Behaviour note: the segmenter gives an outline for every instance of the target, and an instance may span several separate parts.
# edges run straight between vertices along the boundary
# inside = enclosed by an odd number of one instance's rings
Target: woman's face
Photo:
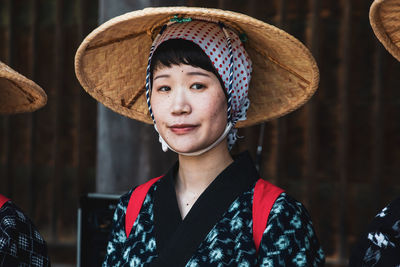
[[[224,92],[218,79],[213,73],[200,68],[195,67],[188,65],[182,64],[180,65],[171,65],[171,67],[159,66],[153,71],[153,81],[151,97],[151,104],[158,131],[171,148],[178,152],[185,153],[194,152],[207,147],[222,135],[227,123],[227,102]]]

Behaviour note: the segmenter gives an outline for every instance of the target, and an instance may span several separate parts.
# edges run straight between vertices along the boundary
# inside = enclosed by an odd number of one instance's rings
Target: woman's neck
[[[228,151],[226,142],[221,142],[219,145],[207,152],[198,156],[187,156],[179,155],[179,164],[178,175],[177,173],[175,188],[182,216],[183,219],[197,199],[212,182],[227,166],[233,162],[233,160]]]
[[[215,179],[218,174],[224,170],[227,166],[233,162],[233,160],[229,153],[225,142],[222,143],[211,150],[199,156],[187,156],[179,155],[179,168],[176,183],[176,188],[182,189],[179,191],[184,191],[188,190],[193,191],[204,191],[211,182]]]

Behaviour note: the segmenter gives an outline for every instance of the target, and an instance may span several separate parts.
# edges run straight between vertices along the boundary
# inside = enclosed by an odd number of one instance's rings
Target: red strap
[[[0,209],[7,201],[11,200],[6,197],[0,194]]]
[[[253,238],[258,252],[262,236],[266,227],[269,213],[277,197],[285,191],[262,179],[259,179],[255,185],[253,199],[253,208],[252,212],[253,216]],[[127,208],[125,220],[125,226],[126,236],[129,237],[131,230],[140,210],[146,195],[151,186],[163,176],[154,178],[144,184],[140,185],[132,192]]]
[[[143,184],[137,187],[136,188],[132,193],[127,207],[125,221],[125,227],[126,237],[129,237],[131,230],[140,210],[146,195],[151,186],[163,176],[159,176],[161,177],[154,178]]]
[[[256,184],[254,189],[253,202],[253,208],[252,212],[253,218],[253,237],[255,244],[257,252],[258,252],[262,237],[267,225],[268,218],[271,209],[277,198],[284,190],[281,189],[266,181],[262,179],[259,179]]]

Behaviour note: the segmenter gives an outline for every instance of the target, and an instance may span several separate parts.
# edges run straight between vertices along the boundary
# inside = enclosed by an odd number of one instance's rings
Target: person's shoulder
[[[400,262],[398,255],[400,240],[400,228],[399,224],[400,220],[400,198],[397,198],[380,211],[369,224],[366,231],[361,235],[353,249],[350,259],[350,266],[362,266],[366,265],[370,266],[374,265],[378,266],[398,266]]]
[[[4,203],[2,207],[0,209],[0,213],[3,214],[11,214],[16,215],[18,210],[18,212],[22,212],[17,205],[16,205],[10,200],[8,200],[8,201]]]
[[[272,238],[276,238],[278,236],[285,236],[294,239],[298,242],[299,247],[308,246],[308,243],[314,243],[315,248],[319,249],[319,244],[310,215],[304,205],[286,193],[282,193],[277,199],[274,204],[269,215],[267,226],[264,234],[266,234]]]
[[[270,266],[280,265],[301,266],[323,266],[325,259],[324,253],[320,245],[317,237],[309,214],[303,204],[293,198],[286,193],[282,193],[276,200],[270,212],[268,220],[267,226],[264,232],[261,244],[261,255],[266,262],[270,261],[274,264]]]
[[[7,201],[0,210],[0,225],[1,235],[10,238],[14,240],[19,240],[19,235],[23,234],[25,238],[31,238],[31,240],[36,242],[40,245],[45,244],[45,242],[43,238],[38,231],[33,223],[27,215],[15,204],[11,201]]]
[[[286,193],[284,192],[279,195],[271,209],[270,215],[269,218],[279,217],[292,218],[296,215],[302,217],[302,218],[310,220],[310,218],[309,214],[307,210],[302,203],[298,201]]]
[[[152,179],[148,181],[139,185],[135,186],[132,188],[127,192],[121,195],[120,199],[119,200],[117,208],[121,209],[125,211],[128,205],[134,191],[139,187],[141,187],[145,185],[152,185],[146,193],[151,192],[154,187],[154,182],[152,182],[153,179]],[[155,180],[158,181],[158,180],[159,179]],[[157,178],[153,178],[155,179]]]
[[[4,237],[8,238],[12,238],[15,234],[17,226],[17,219],[19,211],[18,207],[10,201],[7,201],[0,209],[0,239],[3,239]],[[22,212],[21,216],[25,218],[25,216]]]
[[[11,201],[8,201],[1,207],[0,212],[0,220],[1,228],[4,229],[13,229],[17,227],[17,221],[20,222],[29,222],[29,219],[21,209]]]
[[[122,204],[124,206],[126,206],[128,203],[131,196],[133,192],[137,186],[130,189],[130,190],[121,195],[120,199],[119,200],[119,205]]]
[[[397,219],[399,219],[400,217],[400,197],[398,197],[389,204],[383,209],[385,215],[388,214]]]
[[[396,226],[400,220],[400,198],[397,198],[385,207],[378,213],[376,215],[367,228],[368,232],[382,232],[387,234],[392,233],[395,236],[400,232],[400,227],[396,227]]]
[[[121,211],[125,212],[127,208],[129,201],[131,197],[132,193],[136,187],[133,188],[126,192],[121,195],[118,201],[118,203],[116,207],[116,212]]]

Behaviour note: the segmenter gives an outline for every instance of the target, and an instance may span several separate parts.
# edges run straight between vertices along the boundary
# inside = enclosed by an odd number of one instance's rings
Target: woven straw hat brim
[[[319,80],[319,72],[315,61],[308,49],[297,39],[285,32],[273,26],[243,14],[215,9],[180,7],[163,7],[161,8],[149,8],[128,13],[110,20],[100,26],[87,36],[78,49],[75,58],[75,68],[78,79],[86,91],[104,105],[121,114],[139,121],[151,124],[152,120],[149,114],[145,94],[145,76],[149,52],[153,39],[158,32],[159,28],[175,15],[194,18],[212,18],[246,34],[248,38],[245,47],[253,63],[253,71],[249,91],[250,107],[247,113],[247,120],[238,122],[237,127],[245,127],[282,116],[296,109],[305,103],[313,94],[317,88]]]
[[[375,0],[371,6],[370,11],[370,22],[373,30],[375,34],[380,41],[384,46],[396,59],[400,61],[400,0]]]
[[[47,96],[41,87],[29,79],[20,74],[5,64],[0,61],[0,114],[10,114],[27,112],[31,112],[36,110],[42,107],[46,104],[47,100]]]

